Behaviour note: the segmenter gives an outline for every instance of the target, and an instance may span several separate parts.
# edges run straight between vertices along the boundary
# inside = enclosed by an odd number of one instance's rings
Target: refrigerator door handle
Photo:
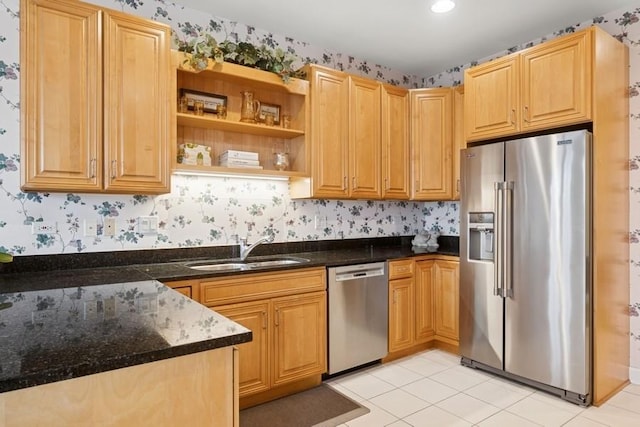
[[[503,243],[503,207],[504,203],[503,199],[504,191],[503,193],[504,183],[502,182],[494,182],[495,212],[494,237],[495,244],[494,261],[494,284],[493,295],[501,297],[503,296]]]
[[[504,206],[504,225],[503,230],[504,240],[504,244],[503,248],[504,252],[504,260],[503,293],[503,298],[513,298],[513,293],[512,270],[513,265],[512,242],[513,207],[513,200],[514,182],[506,182],[504,188],[505,201]]]

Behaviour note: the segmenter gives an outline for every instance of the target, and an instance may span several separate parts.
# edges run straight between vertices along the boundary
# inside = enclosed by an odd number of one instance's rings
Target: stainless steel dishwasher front
[[[386,262],[372,263],[328,268],[328,319],[329,325],[328,342],[328,371],[330,375],[386,357],[388,350],[388,277]]]

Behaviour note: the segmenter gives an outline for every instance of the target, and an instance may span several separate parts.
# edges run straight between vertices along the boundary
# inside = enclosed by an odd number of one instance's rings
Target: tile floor
[[[439,350],[430,350],[386,364],[367,368],[325,381],[332,387],[369,408],[369,413],[339,427],[411,426],[415,427],[430,426],[444,427],[449,426],[512,427],[527,426],[610,427],[640,426],[640,385],[629,385],[601,407],[582,408],[540,391],[486,373],[461,366],[458,357]]]

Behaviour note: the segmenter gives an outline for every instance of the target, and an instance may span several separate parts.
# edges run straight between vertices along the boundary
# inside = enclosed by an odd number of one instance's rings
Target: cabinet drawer
[[[164,284],[169,287],[179,292],[188,297],[198,301],[199,291],[198,293],[199,284],[199,280],[182,280],[178,281],[174,281],[166,282]]]
[[[286,272],[261,273],[223,277],[216,279],[205,279],[200,282],[200,302],[207,306],[220,305],[268,298],[315,291],[321,291],[326,289],[326,270],[323,266],[319,268],[313,268],[294,270]]]
[[[388,265],[389,267],[389,280],[393,280],[399,278],[412,277],[414,273],[414,259],[403,259],[399,260],[389,261]]]

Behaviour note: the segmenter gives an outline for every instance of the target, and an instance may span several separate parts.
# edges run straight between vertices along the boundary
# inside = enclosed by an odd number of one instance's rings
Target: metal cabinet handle
[[[111,177],[112,179],[116,179],[117,175],[117,162],[116,160],[112,160],[111,165],[111,172],[112,170]]]
[[[524,106],[523,115],[523,120],[528,123],[530,122],[529,115],[529,110],[528,106]]]
[[[344,176],[343,179],[343,183],[342,190],[345,190],[347,187],[347,178],[348,180],[347,176]]]
[[[515,115],[516,111],[514,107],[511,111],[511,124],[515,125]]]
[[[268,324],[267,319],[268,319],[266,310],[262,312],[263,322],[262,327],[263,329],[267,329]]]
[[[96,158],[92,158],[90,162],[90,178],[95,178],[96,176],[96,170],[97,160]]]
[[[384,180],[385,186],[385,190],[389,190],[390,189],[389,185],[389,181],[388,178],[385,178]]]
[[[275,318],[274,320],[275,326],[279,326],[279,309],[276,309],[275,312]]]
[[[357,189],[357,181],[355,176],[353,176],[352,179],[352,187],[353,189]]]

